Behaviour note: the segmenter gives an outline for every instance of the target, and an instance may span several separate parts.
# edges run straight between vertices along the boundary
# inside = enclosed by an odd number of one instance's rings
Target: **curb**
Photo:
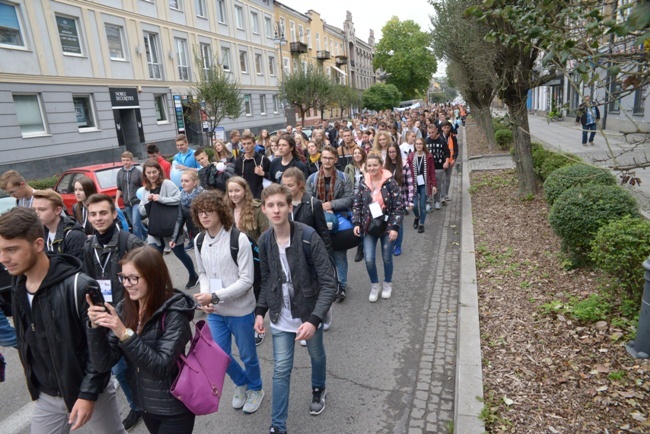
[[[483,385],[477,286],[474,244],[473,221],[470,195],[468,191],[470,185],[469,166],[465,164],[466,170],[463,170],[462,187],[460,277],[457,340],[456,375],[454,413],[454,432],[464,434],[485,433],[484,423],[479,417],[484,406],[483,401]],[[466,137],[463,133],[463,162],[468,163]]]
[[[513,156],[509,153],[501,153],[497,154],[492,154],[478,155],[467,157],[468,162],[469,161],[477,159],[490,158],[498,158],[511,157]]]

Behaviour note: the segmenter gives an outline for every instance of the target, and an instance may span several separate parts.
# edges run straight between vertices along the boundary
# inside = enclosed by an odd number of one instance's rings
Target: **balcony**
[[[353,68],[355,68],[355,62],[354,60],[350,60],[350,66]]]
[[[348,57],[344,55],[340,55],[335,57],[337,66],[347,65],[348,61]]]
[[[308,47],[306,43],[298,42],[291,42],[290,45],[290,52],[293,54],[300,54],[307,53]]]
[[[321,50],[322,51],[317,51],[317,58],[320,62],[321,61],[327,60],[331,58],[330,53],[329,51]]]

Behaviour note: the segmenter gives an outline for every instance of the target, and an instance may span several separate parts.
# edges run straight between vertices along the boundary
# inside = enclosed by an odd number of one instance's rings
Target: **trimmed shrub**
[[[500,149],[505,150],[509,150],[513,143],[513,135],[511,129],[503,129],[495,132],[495,138],[498,145]]]
[[[580,159],[574,155],[551,152],[545,159],[537,173],[543,181],[546,180],[549,175],[556,170],[562,167],[573,165],[577,164],[576,160],[580,162]]]
[[[208,160],[210,161],[213,161],[215,153],[214,149],[213,148],[205,147],[207,148],[203,148],[203,150],[206,154],[208,156]]]
[[[613,221],[598,230],[591,244],[591,252],[589,256],[595,265],[615,279],[617,286],[617,295],[633,302],[633,304],[638,305],[642,296],[644,285],[644,269],[641,264],[650,256],[650,222],[643,219],[625,215],[623,218]]]
[[[562,250],[567,253],[575,267],[589,263],[590,244],[599,229],[613,221],[626,216],[639,216],[637,202],[629,192],[617,186],[588,185],[568,189],[557,198],[549,213],[549,223],[553,230],[561,239]]]
[[[552,152],[547,150],[539,143],[535,142],[531,142],[531,149],[533,161],[533,166],[535,171],[538,176],[542,166],[546,158],[552,154]]]
[[[543,186],[547,201],[552,206],[556,199],[565,191],[573,187],[587,185],[616,185],[616,179],[611,173],[604,169],[584,164],[576,164],[562,167],[552,172],[547,178]]]
[[[28,185],[37,190],[42,190],[54,188],[59,177],[59,175],[55,175],[51,177],[36,179],[28,181]]]

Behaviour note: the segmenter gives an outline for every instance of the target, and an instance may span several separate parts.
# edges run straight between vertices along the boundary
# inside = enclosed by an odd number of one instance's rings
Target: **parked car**
[[[122,162],[118,163],[109,163],[80,167],[69,169],[61,174],[54,188],[62,197],[68,213],[72,213],[73,206],[77,203],[74,193],[74,185],[77,179],[83,176],[86,176],[94,181],[98,193],[106,194],[115,199],[117,188],[116,184],[118,171],[123,167]],[[121,209],[125,206],[120,198],[118,205]],[[133,163],[137,169],[142,170],[141,164]]]

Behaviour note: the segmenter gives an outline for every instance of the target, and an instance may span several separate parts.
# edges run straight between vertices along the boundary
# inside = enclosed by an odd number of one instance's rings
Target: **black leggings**
[[[155,415],[148,413],[143,413],[142,417],[148,430],[152,434],[192,434],[195,420],[195,415],[189,412],[183,414],[171,416],[165,416]]]

